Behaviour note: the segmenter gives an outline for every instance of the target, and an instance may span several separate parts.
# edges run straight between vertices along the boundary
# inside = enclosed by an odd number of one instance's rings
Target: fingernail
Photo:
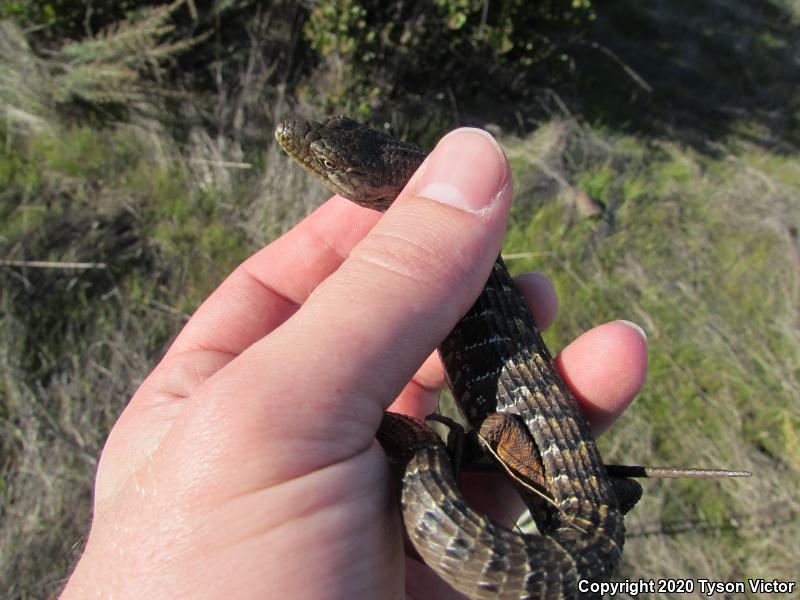
[[[423,171],[415,186],[416,195],[447,204],[466,211],[479,213],[489,209],[496,199],[500,197],[506,182],[506,159],[501,149],[492,136],[483,130],[472,128],[461,128],[450,133],[441,140],[426,161]]]
[[[630,321],[626,320],[619,320],[615,322],[617,322],[625,325],[637,331],[644,340],[647,341],[647,336],[645,332],[642,327]]]

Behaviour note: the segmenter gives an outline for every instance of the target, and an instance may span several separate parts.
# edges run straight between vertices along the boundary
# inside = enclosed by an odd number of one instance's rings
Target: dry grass
[[[95,128],[61,122],[52,95],[62,71],[34,56],[18,29],[0,22],[0,48],[11,49],[0,57],[0,107],[5,118],[0,124],[4,144],[0,153],[0,303],[0,487],[0,587],[7,598],[40,598],[56,594],[80,552],[89,523],[94,470],[106,436],[126,402],[196,306],[239,261],[269,238],[289,228],[321,193],[307,195],[308,183],[297,177],[284,177],[269,125],[275,118],[263,109],[265,78],[255,73],[224,100],[239,106],[237,126],[261,131],[262,152],[246,156],[237,137],[219,129],[214,135],[202,126],[209,103],[185,104],[193,125],[182,141],[168,131],[164,121],[154,120],[160,101],[147,108],[140,101],[130,120]],[[103,263],[106,268],[38,268],[37,263]],[[270,65],[256,61],[261,70]]]
[[[510,263],[518,270],[539,269],[554,278],[562,300],[561,316],[548,337],[556,349],[593,324],[624,317],[644,326],[651,346],[649,382],[634,405],[601,441],[608,462],[721,467],[752,470],[752,479],[723,481],[657,481],[645,483],[646,495],[627,520],[629,536],[619,578],[704,578],[723,581],[756,577],[785,579],[795,578],[800,535],[800,464],[797,441],[800,428],[800,383],[797,367],[800,356],[797,302],[800,277],[796,232],[800,226],[800,188],[787,167],[798,164],[795,157],[778,158],[754,147],[712,158],[663,142],[644,143],[636,139],[604,134],[567,122],[554,122],[529,139],[509,142],[506,147],[518,174],[518,216],[509,233],[505,250],[533,257]],[[607,207],[600,219],[581,219],[563,197],[569,188],[584,189]]]

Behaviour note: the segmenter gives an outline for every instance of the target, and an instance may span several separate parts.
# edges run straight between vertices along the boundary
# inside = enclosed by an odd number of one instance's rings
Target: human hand
[[[93,524],[84,553],[62,597],[291,597],[295,598],[456,597],[427,567],[404,555],[402,531],[385,457],[373,440],[384,408],[422,417],[430,412],[444,378],[437,358],[430,353],[477,297],[499,250],[511,199],[511,177],[505,157],[488,135],[462,130],[446,136],[384,217],[335,197],[284,236],[245,261],[200,307],[156,368],[137,391],[110,434],[98,467]],[[596,430],[606,427],[630,402],[644,381],[647,343],[637,329],[616,321],[588,331],[560,354],[558,365]],[[553,320],[557,306],[552,286],[540,275],[517,279],[541,326]]]

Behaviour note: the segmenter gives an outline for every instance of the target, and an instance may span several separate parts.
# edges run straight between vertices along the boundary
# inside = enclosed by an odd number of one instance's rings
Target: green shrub
[[[51,34],[69,36],[84,35],[88,32],[95,31],[117,20],[128,16],[130,12],[142,6],[162,5],[164,1],[120,0],[94,0],[90,2],[86,0],[53,0],[46,2],[31,0],[9,0],[0,4],[0,18],[10,18],[25,26],[49,31]]]
[[[320,55],[331,80],[324,86],[330,108],[345,109],[365,117],[390,101],[429,107],[434,103],[445,106],[505,95],[519,98],[528,96],[535,81],[545,81],[550,73],[568,64],[568,47],[594,15],[590,0],[554,0],[532,3],[519,0],[492,3],[476,0],[436,0],[430,3],[368,0],[322,0],[313,10],[305,26],[305,36]]]

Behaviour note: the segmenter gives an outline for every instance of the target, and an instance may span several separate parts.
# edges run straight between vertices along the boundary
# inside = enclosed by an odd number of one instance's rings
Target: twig
[[[607,47],[596,42],[590,42],[587,45],[601,52],[607,56],[628,74],[629,77],[648,93],[652,93],[652,87],[631,67],[626,63],[615,53]]]
[[[69,269],[103,269],[107,268],[106,263],[100,262],[65,262],[43,261],[2,260],[0,260],[0,266],[25,267],[36,268]]]
[[[203,164],[232,168],[247,169],[252,168],[252,164],[243,162],[236,162],[213,160],[197,158],[190,158],[188,162]]]
[[[539,252],[531,252],[505,253],[502,254],[502,258],[505,260],[512,260],[528,258],[532,258],[538,256],[546,256],[554,254],[549,251],[541,251]]]

